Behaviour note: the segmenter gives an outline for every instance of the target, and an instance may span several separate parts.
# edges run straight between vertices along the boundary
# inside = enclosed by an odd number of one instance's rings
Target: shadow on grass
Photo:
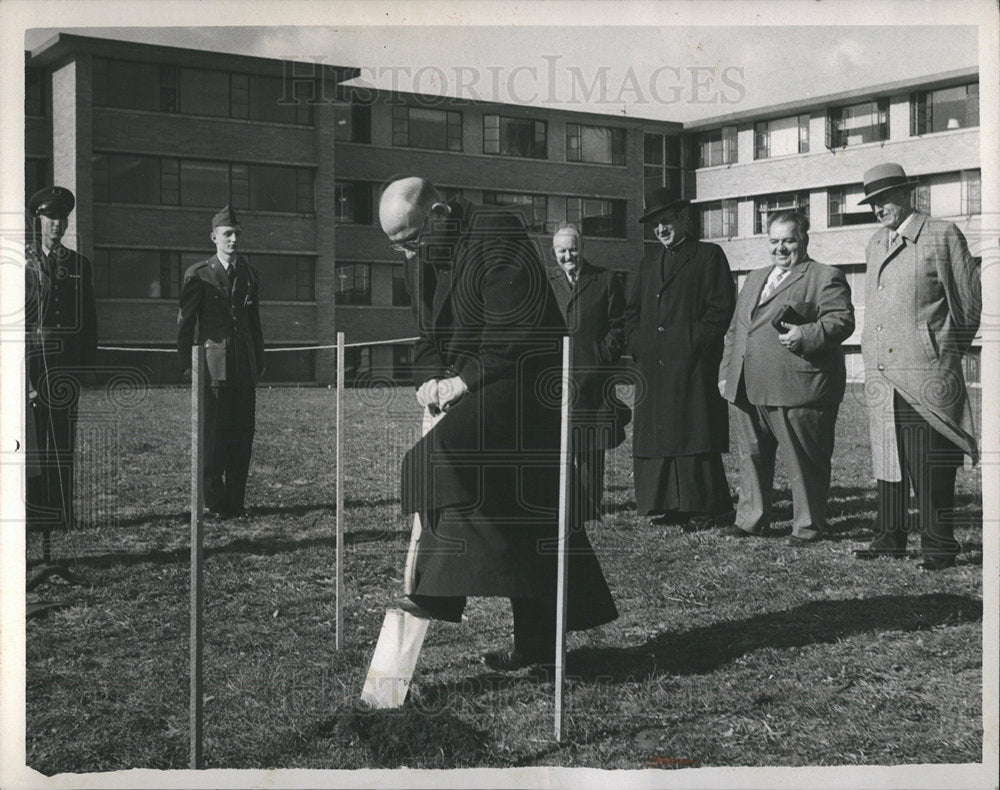
[[[574,651],[567,659],[567,673],[584,681],[622,683],[660,675],[681,675],[710,673],[745,654],[765,648],[781,649],[833,642],[859,634],[892,631],[923,631],[942,626],[981,621],[983,612],[983,601],[967,596],[936,593],[917,596],[890,595],[863,599],[812,601],[792,609],[759,615],[740,621],[728,621],[686,631],[661,633],[640,646],[625,648],[584,648]]]
[[[270,537],[256,539],[240,538],[223,545],[209,546],[204,549],[204,557],[233,554],[242,554],[264,556],[301,551],[317,547],[336,548],[335,536],[297,540],[281,539]],[[74,567],[105,568],[146,564],[187,564],[190,559],[190,550],[187,546],[168,550],[154,550],[143,552],[117,552],[84,556],[73,559],[70,564]],[[344,533],[344,544],[348,546],[387,541],[400,543],[404,547],[409,539],[409,532],[386,530],[358,530]],[[29,560],[28,567],[39,564],[42,560]]]

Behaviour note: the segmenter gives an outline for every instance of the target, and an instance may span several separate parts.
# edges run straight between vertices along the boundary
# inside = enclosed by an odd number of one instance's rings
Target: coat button
[[[877,368],[879,371],[884,371],[885,368],[883,364],[879,364],[878,363]]]
[[[888,353],[892,353],[893,352],[893,348],[889,347],[891,348],[888,348]]]
[[[878,290],[884,290],[885,286],[881,284],[878,286]]]
[[[877,325],[876,327],[876,331],[882,331],[883,328],[882,325]]]
[[[662,333],[665,331],[663,326],[661,325],[657,327],[657,331],[660,333]]]

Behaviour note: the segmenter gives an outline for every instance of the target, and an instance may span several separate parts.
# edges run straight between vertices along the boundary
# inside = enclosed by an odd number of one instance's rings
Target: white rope
[[[98,350],[105,351],[137,351],[159,353],[177,353],[176,348],[152,348],[105,346],[97,346]],[[295,347],[265,348],[265,353],[303,351],[337,349],[336,344],[328,345],[303,346]],[[380,341],[361,342],[345,344],[344,348],[372,346],[390,344],[396,344],[416,341],[418,337],[410,337]]]

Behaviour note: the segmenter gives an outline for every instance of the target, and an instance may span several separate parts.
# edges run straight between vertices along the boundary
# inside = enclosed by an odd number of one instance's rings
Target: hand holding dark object
[[[787,331],[787,326],[799,326],[810,322],[790,305],[786,304],[775,318],[771,320],[771,325],[780,333]]]
[[[779,333],[779,342],[786,348],[794,353],[799,354],[803,347],[804,337],[801,327],[797,325],[782,324]]]

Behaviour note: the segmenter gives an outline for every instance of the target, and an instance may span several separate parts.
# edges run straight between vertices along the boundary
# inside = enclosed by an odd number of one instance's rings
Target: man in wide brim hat
[[[930,217],[913,208],[913,182],[898,163],[883,163],[864,172],[865,203],[870,203],[881,227],[868,242],[865,301],[866,313],[861,341],[869,416],[873,474],[877,481],[878,507],[871,546],[854,551],[857,558],[906,557],[909,490],[912,485],[917,501],[923,570],[935,571],[954,566],[960,547],[953,534],[954,483],[963,455],[978,458],[976,432],[961,357],[967,352],[979,327],[981,307],[980,259],[971,255],[965,238],[955,223]]]
[[[726,524],[731,518],[732,503],[721,455],[728,450],[729,430],[727,405],[718,392],[717,376],[723,350],[723,342],[735,305],[736,292],[727,258],[719,246],[694,239],[689,232],[689,202],[666,186],[647,192],[641,222],[650,224],[659,245],[649,245],[637,271],[626,311],[626,350],[635,363],[644,386],[634,408],[633,450],[637,513],[652,516],[654,524],[679,523],[691,530]]]
[[[859,205],[871,204],[874,198],[892,190],[903,187],[913,189],[919,182],[908,178],[902,166],[896,163],[884,163],[875,166],[866,171],[863,178],[864,183],[865,197],[859,201]]]
[[[658,215],[669,210],[677,210],[686,208],[690,205],[689,201],[678,197],[669,187],[660,187],[647,192],[644,197],[644,213],[639,219],[639,223],[647,223]]]

